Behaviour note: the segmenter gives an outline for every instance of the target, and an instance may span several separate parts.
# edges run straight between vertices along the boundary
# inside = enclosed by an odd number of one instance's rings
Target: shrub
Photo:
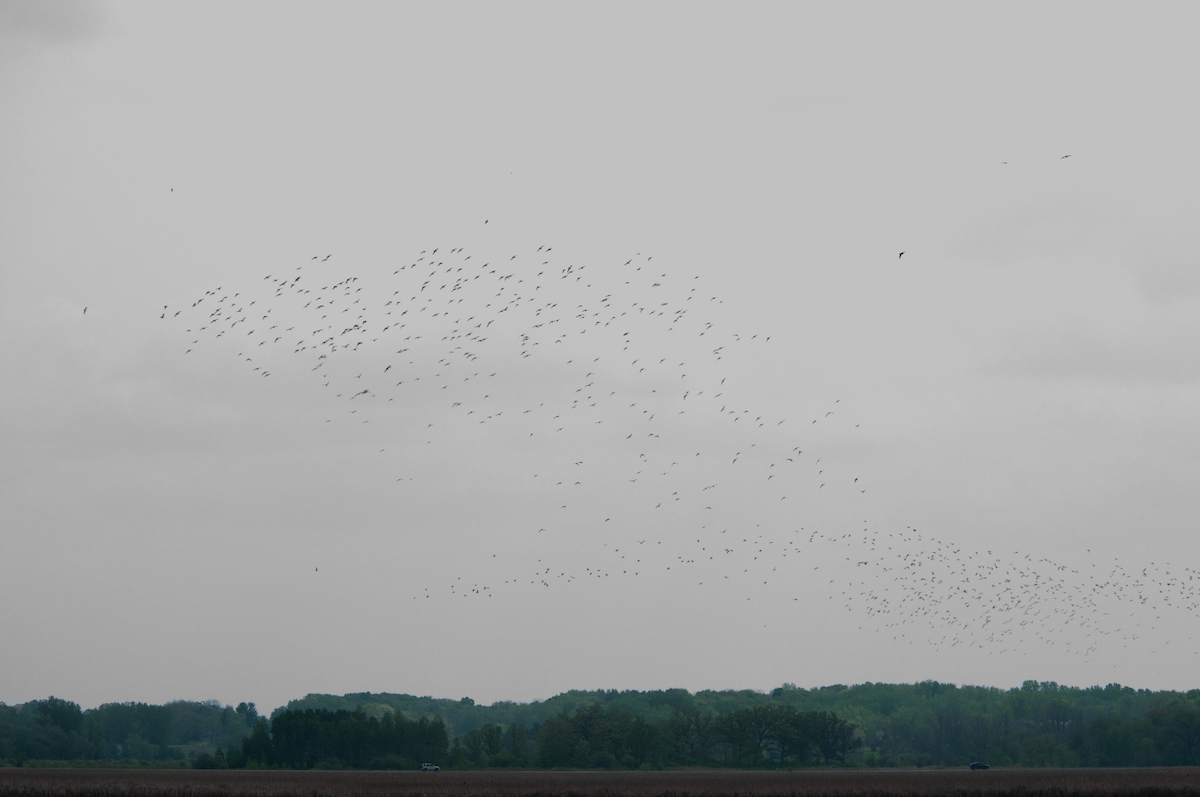
[[[192,768],[199,769],[218,769],[217,759],[210,753],[204,752],[195,756],[191,764]]]
[[[603,769],[612,769],[616,767],[618,762],[615,756],[609,751],[603,750],[593,754],[591,763],[592,767]]]

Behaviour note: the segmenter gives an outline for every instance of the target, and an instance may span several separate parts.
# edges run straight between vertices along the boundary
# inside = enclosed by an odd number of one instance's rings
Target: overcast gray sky
[[[1010,687],[1026,679],[1180,689],[1196,687],[1195,583],[1200,325],[1196,7],[1185,4],[244,4],[36,3],[0,2],[0,208],[0,700],[255,700],[265,710],[310,692],[383,691],[528,702],[571,688],[742,688],[932,679]]]

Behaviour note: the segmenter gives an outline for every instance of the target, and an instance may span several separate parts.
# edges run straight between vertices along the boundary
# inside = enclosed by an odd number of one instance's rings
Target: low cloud
[[[1099,199],[1079,191],[1074,193],[1052,192],[1026,205],[1010,208],[969,228],[950,249],[950,253],[1004,267],[1033,262],[1060,263],[1067,261],[1117,264],[1132,277],[1132,283],[1145,299],[1161,304],[1200,296],[1200,223],[1195,222],[1197,208],[1183,198],[1157,197],[1152,204],[1136,204],[1133,197],[1116,200]]]
[[[1200,323],[1182,323],[1147,326],[1139,330],[1126,324],[1107,329],[1094,329],[1080,322],[1055,330],[1044,330],[1011,338],[986,357],[998,371],[1025,375],[1048,380],[1073,380],[1112,385],[1142,385],[1187,386],[1200,382]]]
[[[43,2],[39,0],[8,0],[0,5],[0,35],[19,36],[34,36],[57,41],[79,40],[94,37],[103,26],[104,8],[102,3],[83,0],[57,0],[53,2]]]

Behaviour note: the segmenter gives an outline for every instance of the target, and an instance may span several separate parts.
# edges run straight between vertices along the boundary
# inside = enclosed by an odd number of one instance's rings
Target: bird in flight
[[[1061,156],[1060,160],[1061,159],[1064,159],[1069,158],[1072,156],[1068,154],[1068,155]]]
[[[899,253],[898,259],[902,258],[905,252],[903,251]]]

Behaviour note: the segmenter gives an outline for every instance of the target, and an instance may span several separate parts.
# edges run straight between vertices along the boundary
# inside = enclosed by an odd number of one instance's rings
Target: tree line
[[[741,708],[720,716],[675,710],[667,722],[651,723],[616,706],[595,703],[556,715],[530,728],[515,722],[506,727],[491,722],[455,737],[451,743],[444,720],[424,717],[412,721],[392,711],[375,718],[362,710],[297,709],[278,712],[270,723],[261,719],[247,738],[212,761],[214,766],[340,769],[346,768],[409,769],[425,762],[456,769],[525,767],[591,769],[637,769],[687,765],[746,767],[844,763],[862,744],[854,726],[829,712],[801,712],[788,705],[765,705]]]
[[[226,753],[214,755],[213,766],[298,769],[412,769],[424,762],[445,760],[449,742],[445,724],[438,718],[407,719],[401,714],[387,713],[381,719],[368,716],[360,709],[352,712],[344,710],[308,709],[279,712],[269,723],[264,719],[258,720],[250,734],[241,741],[240,747],[230,747]]]
[[[523,767],[627,769],[681,766],[743,767],[850,766],[957,766],[979,760],[997,767],[1200,765],[1200,690],[1152,692],[1114,684],[1082,688],[1032,681],[1010,690],[927,681],[915,684],[866,684],[805,689],[788,684],[772,691],[572,691],[526,705],[503,701],[484,707],[467,698],[448,700],[392,694],[309,695],[260,718],[250,703],[236,707],[178,701],[161,707],[138,703],[109,704],[87,711],[57,697],[0,709],[0,759],[10,762],[131,758],[150,761],[182,760],[188,743],[206,747],[191,763],[201,766],[308,768],[409,768],[427,762],[454,768]]]
[[[866,683],[852,686],[836,685],[805,689],[788,683],[768,693],[746,690],[569,691],[544,701],[523,704],[501,701],[488,706],[477,705],[469,698],[455,700],[386,693],[355,693],[342,696],[312,695],[290,702],[285,709],[359,707],[378,717],[389,711],[442,717],[454,739],[493,723],[508,732],[514,723],[525,728],[536,746],[538,729],[552,718],[594,704],[615,707],[654,726],[681,721],[675,715],[708,719],[691,720],[701,725],[743,708],[768,705],[792,706],[797,712],[829,712],[856,726],[862,745],[847,761],[874,767],[957,766],[980,760],[995,766],[1145,766],[1200,765],[1196,729],[1200,719],[1200,691],[1154,691],[1115,684],[1082,688],[1031,680],[1012,690],[926,681],[912,684]],[[706,760],[719,763],[733,754],[715,753]],[[778,759],[764,752],[763,765]]]
[[[800,712],[792,705],[772,704],[743,707],[720,715],[695,709],[674,708],[667,720],[652,724],[642,715],[632,715],[611,704],[606,710],[599,702],[547,720],[536,737],[540,764],[545,767],[566,766],[585,768],[659,768],[672,765],[752,767],[845,764],[848,757],[862,746],[855,726],[827,711]]]
[[[105,704],[84,712],[77,703],[52,696],[46,699],[30,701],[18,706],[0,705],[0,760],[19,765],[27,760],[34,761],[71,760],[75,761],[120,760],[124,759],[161,762],[186,760],[186,745],[228,746],[238,744],[260,718],[254,703],[241,703],[236,708],[213,701],[200,702],[178,701],[157,705],[135,702]]]

